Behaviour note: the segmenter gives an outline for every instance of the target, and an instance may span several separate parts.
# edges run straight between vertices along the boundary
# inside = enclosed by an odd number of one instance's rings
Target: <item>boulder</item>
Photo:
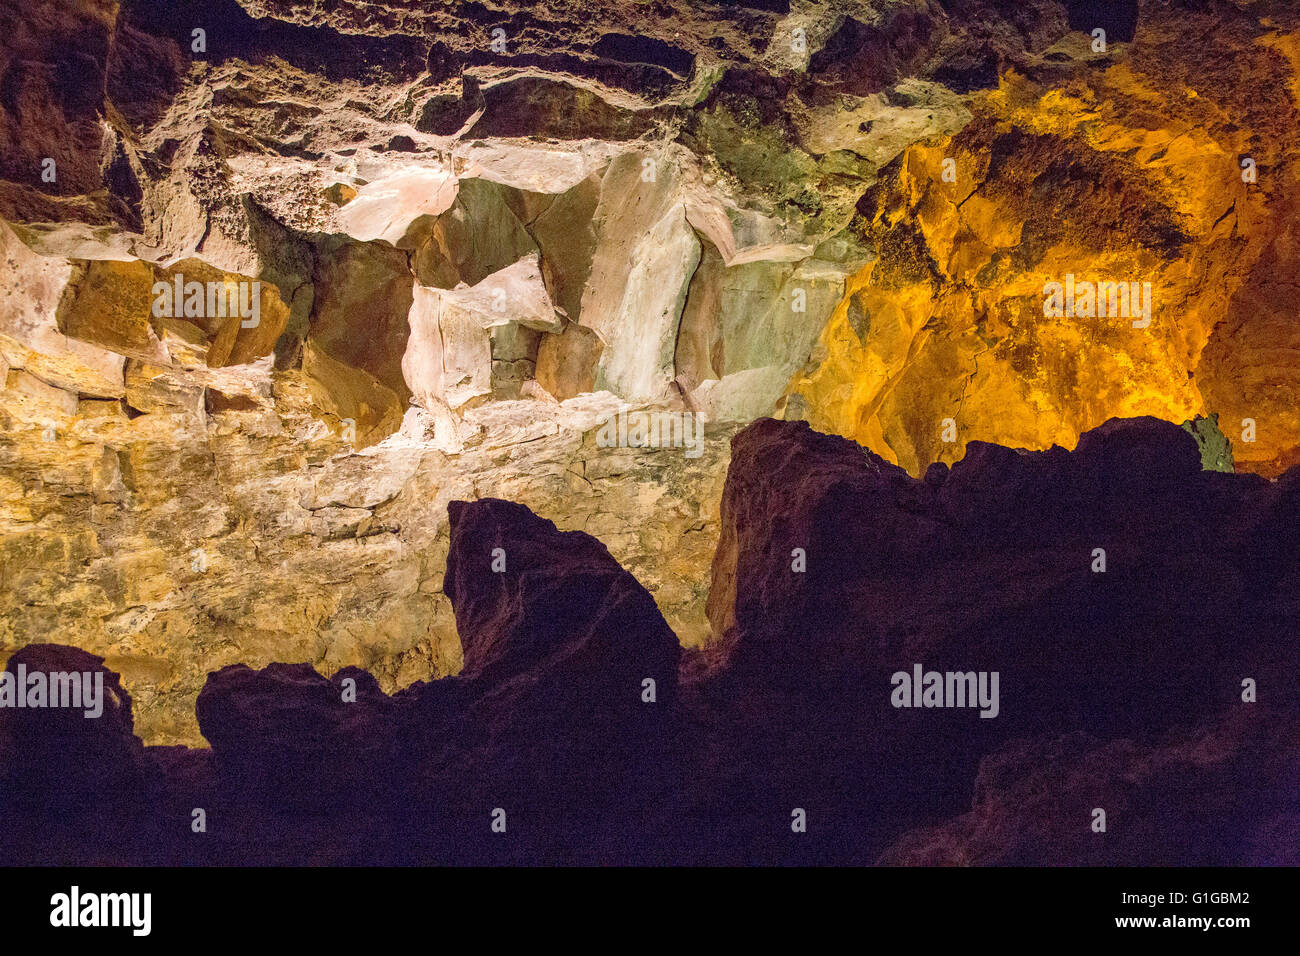
[[[53,811],[90,816],[111,812],[139,800],[144,778],[143,744],[134,734],[131,699],[116,673],[103,666],[103,658],[72,647],[53,644],[30,644],[11,655],[5,667],[4,687],[0,687],[0,770],[6,802],[16,802],[41,814]],[[23,693],[26,707],[16,707],[17,695]]]
[[[372,802],[383,796],[395,773],[388,750],[394,739],[394,706],[369,673],[357,668],[345,668],[327,680],[308,664],[271,664],[257,671],[239,663],[210,674],[198,698],[197,709],[200,730],[211,745],[216,769],[229,795],[277,808],[319,812]]]
[[[449,504],[451,538],[444,589],[452,603],[464,651],[464,666],[458,679],[472,696],[465,744],[476,743],[471,767],[491,793],[511,794],[527,807],[580,807],[629,797],[625,791],[638,792],[664,743],[664,733],[676,703],[679,645],[646,590],[611,557],[604,544],[581,532],[561,532],[523,506],[496,498]]]

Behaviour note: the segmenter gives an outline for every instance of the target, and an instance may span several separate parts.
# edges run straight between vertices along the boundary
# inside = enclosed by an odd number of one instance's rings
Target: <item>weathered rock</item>
[[[672,394],[673,351],[688,284],[699,260],[700,245],[688,223],[679,196],[681,172],[673,162],[647,156],[626,155],[614,161],[605,176],[595,216],[597,247],[581,309],[581,323],[595,332],[604,345],[597,368],[596,389],[608,390],[630,401],[660,401]]]
[[[303,349],[303,372],[309,379],[311,392],[319,408],[338,421],[345,431],[344,440],[358,448],[368,447],[384,439],[400,426],[403,410],[398,395],[363,370],[335,361],[322,352],[309,340]]]
[[[435,167],[393,172],[361,186],[354,198],[339,211],[338,218],[343,231],[363,242],[381,240],[394,245],[406,237],[411,226],[422,217],[442,215],[455,202],[459,183],[449,171]]]
[[[216,269],[201,260],[188,259],[169,269],[157,269],[140,261],[92,261],[85,264],[85,273],[58,314],[59,330],[68,336],[151,364],[168,364],[171,359],[159,336],[167,328],[176,330],[175,320],[183,320],[203,337],[207,362],[212,367],[246,364],[271,353],[288,320],[290,312],[274,284]]]
[[[699,782],[653,812],[702,823],[666,826],[665,858],[786,860],[789,806],[839,807],[864,835],[843,845],[817,827],[796,859],[871,861],[900,831],[959,811],[977,760],[1014,727],[1034,735],[1085,726],[1099,741],[1216,711],[1230,674],[1286,687],[1294,616],[1297,416],[1293,309],[1297,14],[1285,0],[1226,5],[1021,2],[660,5],[604,0],[578,5],[223,0],[203,6],[207,47],[191,47],[192,5],[64,0],[0,20],[0,650],[55,638],[100,653],[132,692],[143,739],[200,743],[192,705],[209,674],[234,664],[308,663],[322,675],[364,666],[386,693],[430,680],[418,720],[396,734],[420,752],[413,774],[480,810],[489,797],[451,727],[519,727],[534,762],[550,728],[507,707],[512,689],[493,685],[471,706],[451,607],[442,590],[449,501],[505,496],[599,540],[645,587],[690,655],[676,771]],[[918,655],[1005,669],[1006,711],[971,726],[890,711],[869,688]],[[731,432],[768,413],[854,439],[878,454],[808,436],[739,461],[709,623],[703,608]],[[1153,323],[1043,314],[1044,284],[1070,275],[1152,282]],[[607,447],[597,429],[625,404],[708,419],[703,451]],[[157,314],[155,283],[188,280],[263,284],[256,326],[209,312]],[[184,782],[167,796],[173,820],[214,795],[212,765],[161,753],[149,766]],[[389,821],[358,812],[351,858],[402,859]],[[301,861],[309,844],[245,819],[239,839]],[[302,774],[322,740],[267,720]],[[324,680],[261,673],[309,710]],[[1145,423],[1105,424],[1134,414],[1190,423],[1196,439]],[[1275,485],[1200,473],[1200,463],[1281,477]],[[504,780],[512,753],[502,738],[489,767]],[[1098,19],[1112,40],[1106,52],[1089,49]],[[1106,574],[1089,570],[1094,548],[1107,549]]]
[[[72,647],[49,644],[30,644],[10,656],[5,667],[8,686],[0,712],[0,774],[4,781],[4,801],[38,809],[93,814],[129,805],[138,800],[144,780],[143,746],[133,731],[132,702],[115,673],[103,666],[104,659]],[[17,709],[18,695],[24,696],[27,707]]]
[[[43,380],[55,385],[105,397],[121,397],[124,356],[65,336],[59,329],[58,312],[80,270],[68,260],[40,256],[22,243],[7,224],[0,224],[0,353],[11,368],[24,368]]]
[[[536,373],[536,381],[557,400],[562,401],[595,390],[596,367],[604,345],[595,333],[575,323],[567,323],[561,332],[544,335],[539,345]]]
[[[313,281],[314,296],[309,335],[315,346],[336,360],[369,373],[405,403],[411,393],[402,373],[401,361],[410,333],[408,317],[411,308],[414,284],[405,254],[382,243],[330,243],[319,249]]]
[[[770,414],[792,377],[804,366],[822,329],[844,292],[844,271],[834,263],[811,259],[798,262],[763,261],[726,266],[717,250],[707,245],[699,267],[691,280],[677,335],[674,362],[677,382],[688,392],[689,401],[712,420],[750,421]]]
[[[831,318],[807,368],[789,387],[813,427],[853,438],[918,477],[932,461],[957,462],[970,440],[1037,449],[1071,444],[1112,416],[1150,415],[1177,422],[1218,412],[1237,467],[1275,476],[1292,463],[1300,439],[1294,363],[1276,361],[1293,347],[1287,292],[1276,281],[1294,255],[1290,131],[1277,121],[1298,109],[1292,83],[1263,77],[1295,75],[1294,23],[1276,33],[1253,9],[1216,15],[1195,7],[1144,5],[1134,44],[1095,54],[1079,32],[1055,37],[1020,71],[1003,76],[998,90],[972,100],[972,121],[938,141],[918,141],[880,171],[880,181],[861,197],[854,228],[881,257],[851,283],[849,303]],[[1094,314],[1091,305],[1059,317],[1044,315],[1045,285],[1082,281],[1150,283],[1152,312],[1149,326],[1133,328],[1135,316]],[[1166,70],[1172,56],[1205,94],[1188,99]],[[1255,76],[1270,96],[1244,99],[1229,73]],[[1191,39],[1209,32],[1220,38],[1211,55]],[[878,119],[863,122],[873,136],[884,127]],[[956,429],[955,441],[944,437],[949,419]],[[1246,170],[1274,168],[1268,178]]]
[[[1171,732],[1243,706],[1243,678],[1281,690],[1300,662],[1286,634],[1300,608],[1282,589],[1300,567],[1300,553],[1277,537],[1271,516],[1297,509],[1293,479],[1271,486],[1252,477],[1205,472],[1193,437],[1173,424],[1142,419],[1110,422],[1082,437],[1078,450],[1025,453],[974,442],[952,471],[936,465],[921,482],[854,444],[813,432],[802,424],[759,420],[737,435],[722,508],[722,527],[708,609],[721,645],[699,659],[683,694],[698,699],[724,731],[710,759],[692,771],[718,781],[743,778],[743,766],[768,766],[767,790],[745,781],[735,796],[761,818],[782,806],[819,806],[837,820],[856,820],[869,832],[856,847],[809,844],[807,859],[864,859],[872,854],[867,806],[877,833],[912,819],[955,815],[978,758],[1021,736],[1080,729],[1100,738]],[[924,672],[999,675],[998,703],[935,708],[918,705],[909,690],[897,705],[900,672],[910,690],[917,666]],[[1127,859],[1150,858],[1159,843],[1146,837],[1126,844]],[[1074,852],[1045,838],[1040,859]],[[1240,860],[1248,853],[1240,840],[1221,852]]]
[[[1260,598],[1256,560],[1242,544],[1242,529],[1279,563],[1282,576],[1295,573],[1300,554],[1275,552],[1276,538],[1246,515],[1296,507],[1290,485],[1268,488],[1202,470],[1199,451],[1188,433],[1166,422],[1117,419],[1083,436],[1076,452],[1020,453],[972,442],[966,458],[934,481],[918,481],[855,445],[815,433],[803,424],[760,421],[737,436],[722,508],[723,525],[708,608],[716,634],[735,630],[736,654],[771,667],[802,657],[802,671],[854,659],[881,680],[914,665],[1002,672],[1002,692],[1017,704],[997,719],[997,726],[1038,726],[1062,718],[1095,730],[1160,726],[1217,710],[1239,692],[1241,674],[1281,674],[1296,663],[1286,646],[1268,638],[1277,608]],[[917,619],[929,621],[923,636],[910,637],[888,625],[904,593]],[[979,607],[961,611],[963,595],[982,588]],[[801,548],[808,570],[796,571]],[[1199,582],[1189,595],[1180,582]]]
[[[196,703],[200,730],[212,747],[215,766],[229,795],[282,810],[336,812],[349,803],[367,803],[382,796],[395,768],[388,750],[395,740],[395,709],[368,672],[346,667],[327,680],[306,664],[272,664],[257,672],[242,664],[230,666],[210,675]]]
[[[1014,743],[980,763],[972,811],[946,824],[907,834],[881,855],[884,865],[1008,866],[1295,865],[1296,809],[1293,787],[1297,775],[1295,715],[1243,706],[1216,726],[1191,730],[1151,744],[1120,740],[1104,743],[1080,734]]]
[[[423,285],[450,290],[462,285],[474,286],[493,274],[536,252],[537,246],[508,204],[514,191],[490,181],[479,179],[466,179],[461,181],[457,197],[451,208],[437,217],[412,253],[412,272]]]
[[[5,407],[20,420],[33,423],[52,423],[63,424],[77,412],[78,405],[75,393],[50,385],[21,369],[8,369],[2,399]]]

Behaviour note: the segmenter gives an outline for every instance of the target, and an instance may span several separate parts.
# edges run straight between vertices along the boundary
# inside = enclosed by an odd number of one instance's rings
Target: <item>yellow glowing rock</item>
[[[1295,226],[1297,176],[1282,158],[1297,144],[1296,128],[1272,118],[1295,115],[1300,44],[1292,38],[1269,37],[1234,52],[1238,68],[1260,78],[1248,105],[1230,84],[1186,87],[1169,74],[1156,51],[1138,51],[1109,67],[1081,74],[1064,89],[1044,88],[1014,71],[973,105],[974,121],[957,135],[911,146],[859,205],[866,239],[881,256],[851,281],[803,372],[788,386],[785,414],[807,417],[815,427],[849,436],[918,475],[933,461],[958,461],[970,439],[1031,448],[1074,444],[1079,434],[1114,416],[1152,415],[1176,422],[1217,412],[1238,466],[1271,474],[1300,458],[1300,335],[1294,320],[1294,287],[1287,284],[1300,263],[1300,233]],[[1149,327],[1136,315],[1044,315],[1045,287],[1071,276],[1080,282],[1121,281],[1150,284],[1152,307]],[[1239,160],[1251,151],[1265,178],[1250,183]]]
[[[85,264],[85,273],[58,314],[59,328],[67,337],[155,365],[169,365],[172,359],[164,339],[175,344],[182,364],[191,364],[201,353],[210,367],[245,364],[270,354],[287,323],[289,312],[275,284],[223,271],[194,258],[163,270],[141,261],[92,261]]]
[[[400,427],[404,409],[397,395],[367,372],[336,361],[317,348],[310,339],[304,343],[302,372],[309,378],[312,397],[323,412],[337,419],[340,431],[353,446],[360,449],[381,441]]]

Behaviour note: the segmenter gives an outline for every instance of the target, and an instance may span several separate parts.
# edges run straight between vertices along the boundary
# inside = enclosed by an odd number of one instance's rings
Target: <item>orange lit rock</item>
[[[458,670],[462,651],[442,588],[448,499],[514,498],[563,528],[598,536],[649,592],[685,646],[712,642],[704,610],[730,433],[751,417],[774,414],[853,438],[912,472],[961,459],[972,439],[1032,448],[1065,444],[1114,415],[1194,421],[1204,460],[1275,475],[1300,449],[1295,295],[1300,22],[1284,2],[1141,7],[1136,35],[1099,54],[1059,0],[986,3],[862,3],[661,5],[599,0],[580,6],[509,4],[510,54],[487,56],[492,38],[477,6],[247,0],[227,7],[242,22],[204,57],[188,52],[183,5],[63,2],[0,17],[0,163],[0,303],[0,654],[38,640],[68,640],[105,655],[132,692],[141,733],[151,742],[199,742],[191,705],[207,672],[235,663],[309,662],[326,673],[361,665],[387,690]],[[709,419],[704,452],[601,447],[594,435],[623,402],[680,406]],[[1123,318],[1044,316],[1043,287],[1069,276],[1150,282],[1156,308],[1146,329]],[[258,325],[227,315],[154,314],[154,285],[180,276],[206,284],[262,282]],[[42,182],[43,158],[56,159],[60,178]]]
[[[1057,86],[1066,61],[1084,56],[1071,36],[1025,73],[1010,72],[995,90],[976,98],[973,122],[953,137],[910,147],[859,203],[860,227],[881,258],[858,275],[826,328],[809,366],[790,386],[786,414],[853,438],[918,475],[932,461],[958,461],[970,439],[1034,448],[1073,444],[1079,434],[1112,416],[1151,415],[1175,422],[1217,411],[1239,467],[1271,473],[1298,457],[1300,366],[1284,358],[1297,346],[1285,276],[1294,271],[1293,196],[1298,177],[1285,158],[1296,142],[1295,41],[1247,20],[1197,57],[1208,16],[1153,12],[1137,43]],[[1123,317],[1044,317],[1044,286],[1072,274],[1080,280],[1110,279],[1151,283],[1155,308],[1150,328],[1136,329]],[[1240,160],[1249,154],[1264,173],[1255,184],[1244,182]],[[1258,425],[1254,442],[1240,441],[1247,417]]]

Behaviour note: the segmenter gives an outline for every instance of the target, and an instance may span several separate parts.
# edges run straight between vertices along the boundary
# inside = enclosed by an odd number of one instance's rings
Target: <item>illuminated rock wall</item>
[[[880,258],[858,273],[825,329],[808,368],[790,386],[785,413],[859,441],[917,475],[932,461],[959,461],[969,440],[983,440],[1034,449],[1074,444],[1079,434],[1114,416],[1151,415],[1175,422],[1217,412],[1239,468],[1277,475],[1300,454],[1300,369],[1294,295],[1296,157],[1300,85],[1296,35],[1246,13],[1188,11],[1148,4],[1134,43],[1094,53],[1085,34],[1069,34],[974,101],[972,121],[958,133],[909,147],[862,198],[856,224]],[[1045,284],[1075,280],[1150,283],[1153,305],[1150,326],[1137,329],[1126,316],[1044,316]]]
[[[752,2],[438,4],[206,0],[63,1],[0,14],[0,656],[37,641],[69,642],[106,657],[136,701],[136,724],[146,741],[199,743],[193,701],[208,672],[234,662],[366,667],[386,692],[460,668],[460,645],[442,588],[448,500],[503,496],[600,539],[647,589],[684,646],[717,644],[705,607],[730,435],[757,417],[793,418],[853,439],[914,474],[960,460],[972,439],[1031,449],[1066,446],[1114,415],[1194,420],[1205,466],[1276,475],[1300,456],[1295,200],[1300,41],[1292,4],[1119,3],[1103,25],[1058,0]],[[1070,278],[1150,284],[1151,324],[1135,329],[1131,316],[1045,315],[1044,286]],[[705,424],[701,449],[605,447],[598,436],[611,415],[637,407]],[[176,280],[261,290],[258,321],[157,303]]]

